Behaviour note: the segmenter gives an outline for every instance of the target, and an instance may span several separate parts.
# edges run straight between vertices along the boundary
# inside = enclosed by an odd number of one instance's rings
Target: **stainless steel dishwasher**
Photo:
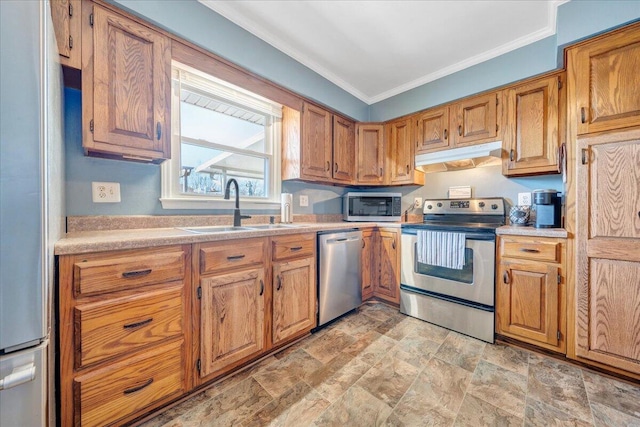
[[[362,231],[351,229],[347,231],[331,231],[318,233],[318,282],[319,304],[318,327],[358,307],[362,301],[361,285],[362,269],[361,262],[362,240]]]

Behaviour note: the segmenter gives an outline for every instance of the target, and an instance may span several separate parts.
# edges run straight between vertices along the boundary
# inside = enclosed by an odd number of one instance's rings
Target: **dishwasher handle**
[[[356,241],[360,241],[362,239],[358,236],[353,236],[351,237],[344,237],[329,239],[326,240],[326,244],[339,244],[343,243]]]

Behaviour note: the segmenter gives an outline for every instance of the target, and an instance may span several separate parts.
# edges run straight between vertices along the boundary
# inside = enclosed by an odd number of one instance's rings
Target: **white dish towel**
[[[465,233],[444,232],[429,230],[417,230],[417,255],[419,263],[461,270],[464,266],[465,262]]]

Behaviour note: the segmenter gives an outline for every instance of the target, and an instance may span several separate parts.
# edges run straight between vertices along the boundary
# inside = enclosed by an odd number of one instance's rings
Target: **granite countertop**
[[[567,231],[563,228],[536,228],[532,226],[520,226],[506,225],[496,229],[496,235],[511,235],[522,236],[541,237],[564,238],[568,237]]]
[[[400,227],[400,224],[363,222],[319,222],[315,223],[292,223],[291,227],[271,229],[256,229],[210,233],[196,233],[185,230],[186,227],[127,229],[70,232],[55,244],[55,255],[65,255],[114,250],[133,249],[180,244],[188,244],[237,239],[296,234],[302,233],[357,228],[369,228],[377,226],[392,227]],[[244,227],[257,226],[248,224]]]

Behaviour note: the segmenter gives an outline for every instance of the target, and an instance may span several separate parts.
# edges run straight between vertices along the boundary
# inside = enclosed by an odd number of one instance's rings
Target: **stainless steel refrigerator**
[[[54,369],[50,340],[53,289],[55,277],[53,246],[62,233],[64,197],[62,118],[62,76],[51,21],[48,1],[0,0],[0,426],[46,426],[55,410],[52,375]]]

